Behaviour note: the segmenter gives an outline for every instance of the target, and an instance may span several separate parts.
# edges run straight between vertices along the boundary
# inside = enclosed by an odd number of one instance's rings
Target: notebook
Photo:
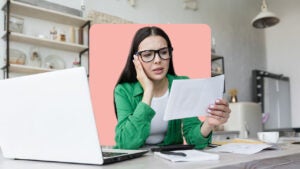
[[[2,150],[3,156],[7,158],[50,161],[101,165],[125,160],[141,156],[147,152],[147,150],[130,150],[102,149],[100,143],[94,117],[88,83],[86,73],[84,67],[75,68],[13,78],[4,80],[0,80],[0,91],[1,95],[0,100],[0,146]],[[117,154],[117,156],[109,157],[104,157],[105,154],[113,155]]]

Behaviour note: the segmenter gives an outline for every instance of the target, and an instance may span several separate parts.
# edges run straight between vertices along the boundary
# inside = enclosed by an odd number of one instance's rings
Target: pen
[[[166,145],[168,146],[163,146],[151,148],[151,151],[154,152],[168,151],[181,150],[189,150],[194,148],[194,145]]]
[[[174,155],[179,156],[186,157],[186,154],[182,152],[178,152],[166,151],[160,151],[160,153],[170,155]]]

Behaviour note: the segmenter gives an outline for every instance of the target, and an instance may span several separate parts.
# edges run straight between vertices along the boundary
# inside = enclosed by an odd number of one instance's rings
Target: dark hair
[[[116,86],[119,84],[127,82],[136,82],[138,81],[136,77],[136,72],[133,61],[133,56],[138,50],[138,48],[141,42],[146,38],[150,36],[159,36],[163,37],[166,41],[169,48],[173,48],[170,40],[168,36],[162,29],[158,27],[153,26],[151,27],[144,27],[139,29],[136,33],[132,41],[126,64],[116,84]],[[174,70],[172,58],[172,51],[170,51],[171,59],[170,58],[169,68],[167,73],[172,75],[176,75]],[[118,119],[117,114],[116,105],[114,99],[114,107],[116,116]]]
[[[170,40],[168,36],[162,29],[158,27],[153,26],[151,27],[144,27],[139,29],[136,33],[133,39],[128,56],[128,58],[125,66],[122,72],[116,85],[127,82],[137,82],[136,76],[136,72],[133,61],[133,56],[138,50],[138,48],[141,42],[146,38],[150,36],[160,36],[164,38],[166,40],[167,44],[168,47],[172,48],[172,45]],[[167,73],[169,74],[176,75],[174,70],[172,58],[172,51],[170,51],[171,59],[170,58],[169,68]]]

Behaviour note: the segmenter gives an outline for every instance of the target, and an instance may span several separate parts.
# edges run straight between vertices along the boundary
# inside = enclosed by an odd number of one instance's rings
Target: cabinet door
[[[265,76],[263,80],[264,82],[264,101],[263,99],[264,105],[264,113],[268,113],[269,114],[269,118],[268,119],[264,125],[264,129],[272,129],[287,128],[291,128],[291,120],[290,99],[290,88],[289,81],[287,80],[281,80],[273,78],[266,77]]]

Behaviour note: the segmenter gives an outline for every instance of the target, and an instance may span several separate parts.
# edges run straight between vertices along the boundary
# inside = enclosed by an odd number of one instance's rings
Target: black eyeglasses
[[[146,50],[137,52],[136,55],[142,56],[141,57],[142,61],[145,62],[150,62],[154,60],[156,53],[157,53],[160,58],[164,60],[167,60],[171,58],[170,52],[171,53],[173,49],[172,47],[165,47],[157,50]]]

